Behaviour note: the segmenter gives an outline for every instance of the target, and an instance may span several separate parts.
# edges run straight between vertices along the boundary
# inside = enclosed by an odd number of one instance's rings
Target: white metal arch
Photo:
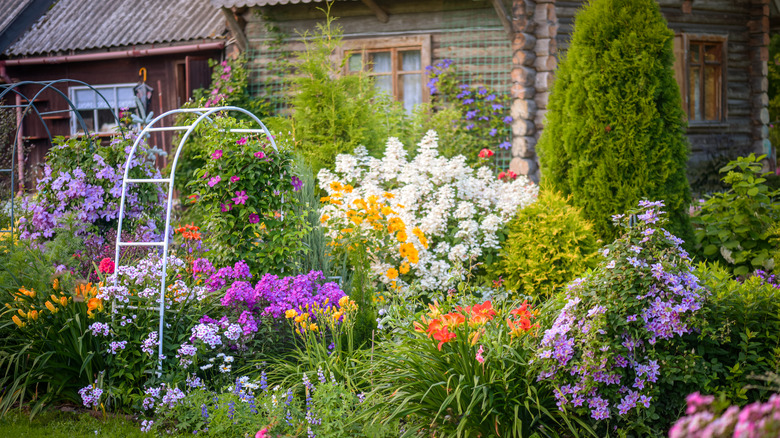
[[[168,254],[173,191],[176,167],[181,152],[190,135],[199,124],[205,120],[213,126],[214,122],[210,116],[215,113],[234,112],[242,113],[250,117],[261,128],[253,129],[229,129],[230,133],[250,133],[255,134],[264,133],[270,142],[274,150],[278,152],[277,144],[270,132],[260,119],[246,109],[233,106],[224,106],[211,108],[188,108],[172,110],[162,114],[153,119],[138,135],[128,155],[123,176],[117,235],[116,239],[114,263],[117,271],[119,267],[120,246],[133,246],[161,247],[163,252],[162,257],[162,275],[160,289],[159,321],[158,338],[158,366],[161,370],[164,333],[165,293]],[[128,183],[159,183],[168,184],[166,215],[162,242],[122,242],[121,237]],[[138,147],[148,133],[164,131],[185,131],[180,140],[172,164],[169,178],[129,179],[130,164],[136,153]],[[163,127],[154,127],[163,118],[184,113],[193,113],[199,115],[190,125]],[[116,274],[113,286],[117,287],[118,277]]]

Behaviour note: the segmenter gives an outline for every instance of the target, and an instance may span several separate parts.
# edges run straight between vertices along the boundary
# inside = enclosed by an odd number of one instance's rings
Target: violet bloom
[[[221,158],[223,154],[223,152],[221,149],[217,149],[212,153],[211,157],[216,160]]]
[[[221,181],[221,177],[218,175],[210,179],[208,183],[209,187],[213,187]]]
[[[241,205],[245,204],[246,200],[248,200],[248,196],[245,191],[235,191],[236,197],[232,198],[236,206],[237,205]]]
[[[228,203],[226,204],[220,204],[221,206],[221,210],[223,213],[226,212],[230,211],[232,207],[232,203],[228,201]]]
[[[249,216],[248,220],[250,224],[254,224],[258,223],[260,219],[258,215],[255,213],[251,213]]]
[[[302,189],[304,182],[296,176],[292,176],[291,181],[294,191],[299,191]]]
[[[507,150],[511,148],[511,143],[507,141],[505,141],[500,144],[499,143],[499,148]]]
[[[237,146],[238,145],[245,145],[247,142],[247,138],[245,137],[243,137],[236,141]]]
[[[504,123],[508,124],[512,123],[513,119],[511,116],[507,116],[503,119]]]
[[[235,183],[239,181],[240,179],[240,177],[235,175],[233,176],[231,176],[230,181],[231,183]]]

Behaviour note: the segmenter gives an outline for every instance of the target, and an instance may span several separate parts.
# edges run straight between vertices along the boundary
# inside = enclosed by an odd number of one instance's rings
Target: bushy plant
[[[498,255],[498,259],[487,267],[488,274],[494,278],[501,278],[507,288],[514,289],[525,295],[548,297],[555,293],[558,289],[596,264],[599,242],[596,238],[590,222],[584,219],[581,209],[568,205],[565,198],[558,193],[542,190],[536,202],[520,210],[507,224],[507,237]]]
[[[672,40],[674,35],[667,25],[656,2],[649,0],[593,0],[577,14],[570,46],[558,69],[550,98],[546,124],[538,144],[543,182],[566,195],[571,194],[573,203],[582,208],[602,238],[614,238],[619,232],[610,222],[611,215],[625,211],[642,198],[663,200],[670,213],[670,230],[689,243],[692,234],[687,211],[690,200],[690,191],[686,175],[688,152],[680,94],[674,77]]]
[[[554,399],[548,387],[535,383],[535,377],[526,366],[532,357],[538,326],[535,321],[537,313],[527,302],[508,302],[495,308],[491,301],[480,302],[466,298],[461,304],[453,297],[442,303],[430,304],[425,312],[419,312],[413,325],[397,327],[386,341],[380,344],[378,367],[374,372],[378,383],[375,392],[383,402],[380,407],[384,420],[406,419],[409,429],[424,435],[476,437],[481,436],[526,437],[562,431],[568,423],[554,410]]]
[[[595,270],[569,284],[567,301],[550,328],[545,331],[537,356],[540,379],[549,379],[555,386],[559,408],[590,416],[603,436],[613,433],[613,428],[623,434],[630,431],[645,436],[658,432],[653,423],[670,416],[660,408],[664,406],[660,396],[678,380],[686,378],[679,370],[691,361],[680,354],[675,342],[678,338],[702,326],[701,307],[708,294],[692,271],[689,256],[681,247],[682,241],[661,227],[665,224],[662,201],[640,201],[640,209],[627,217],[619,216],[615,219],[625,227],[625,234],[602,251],[604,259]]]
[[[14,243],[4,239],[0,244],[0,257],[3,269],[0,275],[0,303],[4,306],[0,316],[0,331],[2,338],[0,345],[0,387],[0,415],[4,415],[13,405],[29,403],[31,416],[48,404],[60,402],[80,402],[79,389],[91,381],[104,366],[104,356],[95,353],[99,350],[99,341],[84,335],[90,320],[99,306],[86,291],[91,289],[92,285],[76,285],[67,271],[59,271],[54,262],[56,255],[41,250],[27,241]],[[57,248],[49,246],[49,251],[57,252]]]
[[[203,150],[200,157],[206,163],[193,174],[195,178],[189,184],[197,201],[190,208],[200,210],[204,221],[205,243],[210,250],[209,258],[212,262],[224,266],[244,259],[254,274],[270,272],[277,273],[292,272],[299,255],[305,251],[302,239],[306,232],[306,218],[295,207],[297,199],[292,192],[299,190],[303,183],[293,172],[292,153],[284,148],[275,150],[266,136],[229,134],[220,131],[235,128],[248,128],[245,124],[225,116],[217,120],[213,126],[204,126],[200,133],[209,148]]]
[[[509,114],[509,96],[495,91],[481,85],[477,86],[459,82],[457,67],[452,60],[446,59],[427,67],[426,71],[430,79],[427,84],[436,105],[456,109],[459,117],[450,123],[456,125],[462,134],[456,143],[444,143],[443,153],[449,157],[462,154],[473,164],[476,160],[477,151],[488,149],[496,152],[501,149],[506,150],[510,149],[511,128],[512,118]]]
[[[380,144],[387,137],[389,128],[388,119],[383,116],[395,103],[390,99],[381,99],[372,79],[363,73],[342,75],[345,59],[339,63],[333,62],[332,55],[341,44],[342,29],[333,23],[334,18],[327,16],[324,23],[318,23],[315,33],[303,35],[305,49],[297,58],[294,65],[297,74],[290,80],[290,102],[293,111],[289,118],[278,118],[271,123],[277,132],[290,132],[296,149],[316,173],[322,168],[333,166],[337,154],[350,153],[359,145],[371,146]]]
[[[780,220],[780,206],[776,201],[780,196],[780,191],[771,189],[765,184],[768,173],[761,173],[763,156],[757,157],[753,154],[747,157],[741,157],[719,170],[726,175],[721,179],[731,187],[727,191],[709,196],[701,206],[700,210],[693,220],[696,227],[697,249],[706,260],[719,261],[730,267],[735,275],[745,275],[757,269],[770,270],[774,269],[778,249],[772,240],[780,238],[780,230],[773,226]]]
[[[704,396],[697,392],[687,396],[687,403],[686,416],[678,420],[669,432],[669,438],[757,438],[778,436],[780,432],[780,396],[774,393],[766,403],[756,402],[741,409],[737,406],[723,407],[721,401],[716,401],[714,396]]]
[[[388,140],[384,157],[380,159],[370,158],[364,149],[353,155],[339,155],[334,173],[323,169],[319,174],[320,187],[328,193],[321,213],[330,238],[337,240],[344,229],[372,231],[374,226],[354,215],[361,201],[375,195],[375,200],[390,199],[380,209],[390,222],[398,221],[408,232],[394,234],[398,229],[388,226],[389,241],[382,245],[369,243],[370,280],[403,290],[412,282],[432,294],[452,286],[463,276],[468,275],[484,260],[497,252],[502,238],[502,227],[518,210],[536,200],[537,187],[522,176],[510,182],[497,179],[487,166],[476,169],[467,166],[462,156],[449,159],[439,156],[436,133],[430,131],[420,142],[418,155],[409,161],[402,144],[394,138]],[[404,246],[417,256],[401,270],[399,264]]]
[[[130,134],[126,137],[115,137],[106,145],[99,145],[84,138],[77,137],[66,139],[60,137],[54,140],[54,145],[47,155],[42,178],[37,182],[37,194],[28,198],[23,206],[26,212],[19,220],[20,238],[41,242],[52,239],[58,228],[63,228],[67,220],[76,219],[79,224],[79,234],[84,236],[93,233],[103,237],[111,229],[116,229],[127,154],[135,138]],[[151,236],[162,219],[162,210],[165,204],[164,193],[157,184],[128,184],[123,229],[135,234]],[[162,177],[153,165],[153,154],[140,144],[136,157],[130,164],[129,178],[143,179]]]
[[[356,420],[373,407],[374,401],[344,385],[332,374],[320,370],[303,373],[297,385],[284,388],[279,386],[271,387],[267,384],[264,373],[257,379],[251,379],[247,376],[238,377],[233,384],[216,393],[202,389],[196,389],[188,393],[167,387],[153,388],[144,405],[158,414],[155,420],[143,420],[143,429],[160,433],[174,432],[203,435],[211,437],[229,437],[246,436],[266,438],[281,436],[315,436],[325,438],[398,436],[398,424],[379,426]]]
[[[691,344],[700,359],[694,369],[699,381],[697,390],[723,397],[729,402],[739,405],[765,399],[769,391],[756,386],[755,377],[780,370],[780,291],[774,277],[759,271],[757,275],[746,278],[743,282],[735,280],[724,267],[700,264],[696,273],[712,296],[701,311],[705,321],[701,333]]]

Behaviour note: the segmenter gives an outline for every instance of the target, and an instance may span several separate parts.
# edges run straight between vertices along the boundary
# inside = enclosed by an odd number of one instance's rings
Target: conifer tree
[[[686,173],[689,149],[684,130],[685,125],[679,89],[674,77],[673,32],[669,29],[655,0],[593,0],[577,15],[570,47],[560,64],[550,98],[546,124],[538,145],[542,175],[542,184],[572,196],[573,203],[581,207],[603,238],[612,238],[617,234],[610,217],[634,206],[639,199],[664,200],[671,221],[669,230],[687,241],[693,236],[687,211],[691,195]]]

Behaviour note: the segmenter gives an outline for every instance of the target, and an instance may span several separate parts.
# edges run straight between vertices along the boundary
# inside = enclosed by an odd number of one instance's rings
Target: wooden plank
[[[503,26],[507,35],[510,39],[513,37],[514,33],[509,17],[510,17],[502,0],[490,0],[493,6],[499,19]]]
[[[243,31],[235,18],[232,10],[224,7],[220,9],[225,18],[231,33],[235,37],[237,46],[240,52],[244,52],[248,49],[248,44],[247,39]]]
[[[389,19],[388,14],[380,7],[376,3],[374,0],[361,0],[374,14],[381,23],[387,23]]]

